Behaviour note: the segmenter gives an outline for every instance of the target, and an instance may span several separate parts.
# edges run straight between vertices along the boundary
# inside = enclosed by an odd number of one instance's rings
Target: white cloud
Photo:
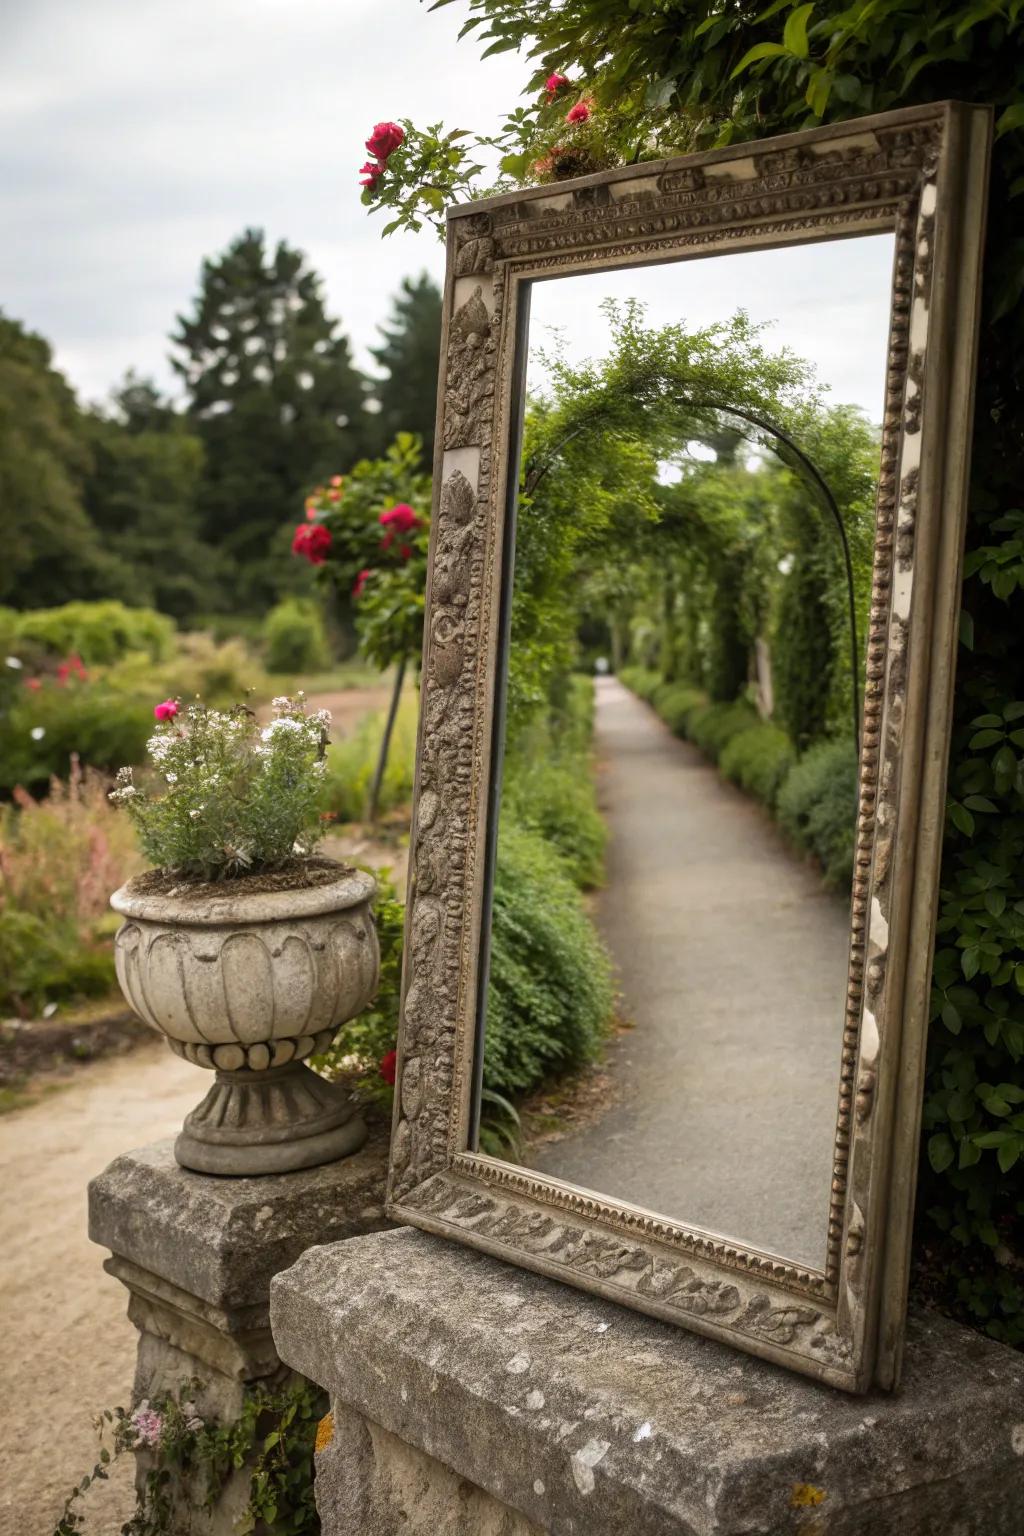
[[[87,399],[102,396],[130,364],[169,383],[166,338],[177,312],[190,306],[203,256],[215,254],[248,224],[302,247],[324,277],[329,307],[340,318],[363,364],[402,276],[426,268],[441,277],[443,249],[432,232],[380,241],[381,222],[361,207],[357,171],[366,157],[363,142],[376,120],[398,117],[484,129],[496,126],[501,110],[513,104],[529,70],[513,54],[482,62],[472,37],[455,45],[463,16],[455,6],[432,14],[414,0],[178,0],[172,7],[163,0],[34,0],[4,18],[4,44],[0,60],[0,290],[4,309],[53,341],[58,360]]]

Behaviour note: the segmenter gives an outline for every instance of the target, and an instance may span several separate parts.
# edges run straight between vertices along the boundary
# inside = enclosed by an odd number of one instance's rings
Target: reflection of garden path
[[[596,919],[616,965],[625,1019],[635,1024],[610,1049],[607,1068],[616,1085],[616,1100],[605,1115],[581,1132],[537,1150],[534,1165],[585,1186],[815,1266],[823,1264],[836,1106],[848,936],[847,903],[822,890],[815,872],[790,854],[761,808],[721,778],[693,746],[675,739],[654,712],[613,678],[597,679],[596,747],[600,764],[599,796],[609,829],[607,884],[597,903]]]

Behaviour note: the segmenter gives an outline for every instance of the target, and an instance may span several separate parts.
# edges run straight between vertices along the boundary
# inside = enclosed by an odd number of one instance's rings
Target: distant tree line
[[[103,406],[83,407],[53,361],[49,343],[0,311],[0,604],[19,608],[48,606],[76,598],[112,598],[153,605],[186,625],[212,613],[258,614],[284,593],[308,586],[313,573],[288,556],[289,538],[310,485],[383,451],[399,429],[421,435],[427,465],[432,451],[440,327],[440,294],[428,275],[404,280],[373,356],[380,374],[369,378],[353,364],[349,342],[325,306],[321,281],[302,253],[282,241],[271,250],[261,230],[249,229],[203,266],[192,312],[177,317],[170,360],[181,382],[183,401],[165,399],[151,381],[130,372]]]

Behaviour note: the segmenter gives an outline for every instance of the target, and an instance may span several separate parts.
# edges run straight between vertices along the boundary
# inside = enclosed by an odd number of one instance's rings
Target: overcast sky
[[[576,362],[608,351],[609,326],[599,307],[605,296],[622,301],[634,296],[646,305],[646,324],[684,323],[696,328],[727,319],[742,307],[753,320],[771,325],[761,340],[768,349],[788,348],[814,365],[820,382],[829,385],[831,402],[861,405],[874,425],[881,422],[888,335],[893,237],[887,234],[787,248],[716,256],[623,271],[581,275],[535,283],[531,297],[529,386],[543,385],[544,372],[535,355],[537,349],[558,353]]]
[[[425,268],[441,278],[444,250],[432,232],[380,239],[383,218],[370,216],[359,201],[358,169],[367,157],[363,144],[375,121],[401,117],[489,130],[516,100],[528,70],[513,54],[479,62],[479,44],[455,41],[467,11],[458,4],[431,14],[416,0],[0,0],[0,308],[50,339],[58,361],[85,399],[102,398],[130,365],[170,385],[166,338],[177,313],[191,305],[203,256],[217,253],[248,224],[303,248],[325,280],[328,302],[363,361],[402,277]]]

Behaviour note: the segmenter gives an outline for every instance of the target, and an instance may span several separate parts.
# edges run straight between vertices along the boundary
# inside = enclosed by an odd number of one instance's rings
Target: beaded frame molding
[[[449,210],[434,496],[388,1212],[392,1217],[683,1326],[853,1392],[896,1385],[900,1374],[955,653],[991,118],[988,108],[938,103],[477,201]],[[848,986],[825,1267],[818,1271],[472,1150],[477,1023],[495,832],[493,763],[516,492],[528,284],[533,279],[879,232],[896,235],[864,701]]]

